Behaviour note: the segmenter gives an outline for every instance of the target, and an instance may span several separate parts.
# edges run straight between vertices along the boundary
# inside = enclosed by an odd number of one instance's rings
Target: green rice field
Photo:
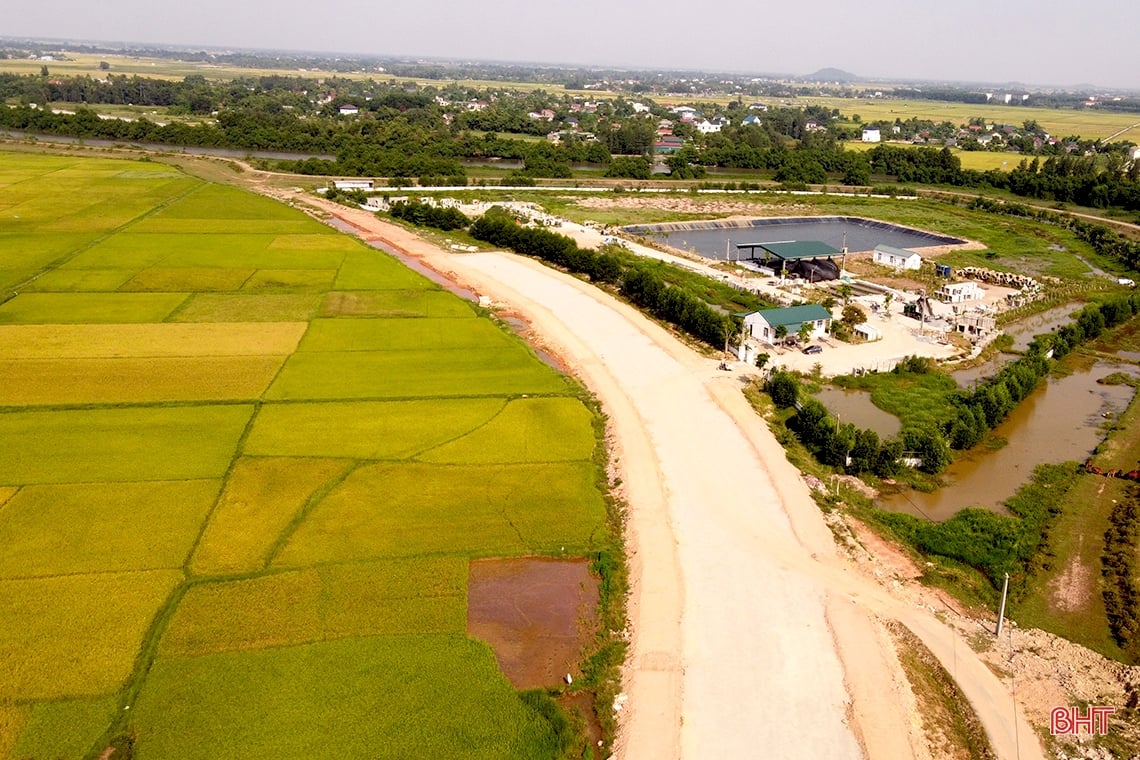
[[[178,758],[557,758],[565,742],[548,709],[510,686],[488,646],[466,636],[468,564],[473,558],[529,555],[587,557],[609,541],[594,419],[575,386],[504,328],[387,255],[268,199],[194,178],[159,163],[3,152],[0,162],[0,548],[0,760],[94,760],[109,747],[131,745],[135,760]]]

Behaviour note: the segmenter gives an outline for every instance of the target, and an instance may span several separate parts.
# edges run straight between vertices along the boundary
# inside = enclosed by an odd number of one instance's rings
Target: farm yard
[[[0,168],[0,519],[0,758],[85,758],[128,745],[135,758],[555,757],[569,742],[565,720],[545,693],[519,692],[502,673],[490,646],[467,635],[469,562],[481,558],[536,556],[584,559],[613,544],[598,454],[598,422],[576,385],[540,361],[522,341],[466,303],[391,258],[273,201],[196,179],[159,163],[10,153]]]

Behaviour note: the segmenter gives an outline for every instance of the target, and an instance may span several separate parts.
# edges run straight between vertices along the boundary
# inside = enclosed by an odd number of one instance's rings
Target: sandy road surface
[[[620,757],[906,758],[918,755],[910,704],[901,693],[896,661],[876,629],[875,615],[899,619],[918,635],[956,677],[981,718],[1000,758],[1043,758],[1030,727],[1015,713],[1007,689],[954,634],[928,611],[886,591],[838,557],[833,542],[806,487],[764,425],[744,401],[737,382],[714,371],[714,362],[696,357],[662,329],[595,288],[524,258],[502,253],[448,255],[407,232],[364,213],[321,204],[344,219],[410,253],[523,314],[556,352],[569,361],[606,407],[630,507],[633,636],[626,676],[627,703],[617,749]]]

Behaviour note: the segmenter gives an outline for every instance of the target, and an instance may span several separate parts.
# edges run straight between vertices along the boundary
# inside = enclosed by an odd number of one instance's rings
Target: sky
[[[956,0],[952,4],[927,0],[817,0],[778,3],[767,0],[716,0],[708,3],[672,0],[575,0],[566,3],[535,0],[420,0],[411,3],[394,0],[182,0],[52,0],[21,4],[18,12],[4,14],[0,35],[199,46],[355,53],[361,54],[755,73],[809,74],[824,67],[840,68],[866,78],[917,79],[1069,86],[1083,84],[1140,90],[1140,31],[1134,0],[1089,0],[1063,4],[1057,0]]]

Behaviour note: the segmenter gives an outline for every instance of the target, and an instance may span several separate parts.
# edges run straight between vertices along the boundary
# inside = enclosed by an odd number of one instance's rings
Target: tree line
[[[678,287],[670,285],[653,272],[637,262],[627,263],[612,254],[582,249],[570,237],[539,228],[523,227],[506,211],[496,207],[489,210],[471,225],[469,232],[475,239],[536,257],[574,273],[584,274],[595,282],[616,285],[620,293],[635,305],[711,346],[720,347],[735,328],[732,318],[716,310],[700,298]]]

